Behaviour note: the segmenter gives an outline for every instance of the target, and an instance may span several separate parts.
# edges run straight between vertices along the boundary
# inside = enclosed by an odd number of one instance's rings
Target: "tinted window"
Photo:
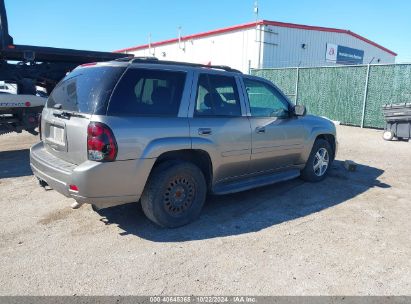
[[[111,98],[108,111],[108,115],[135,116],[177,116],[183,92],[186,74],[182,72],[167,71],[161,70],[129,69],[122,78],[118,84]]]
[[[247,91],[250,107],[251,115],[257,117],[282,117],[280,118],[288,117],[288,103],[285,99],[276,89],[269,85],[263,82],[248,79],[244,79],[245,86]]]
[[[234,77],[206,74],[201,74],[199,78],[196,102],[195,116],[241,116],[241,109],[239,97],[236,84]]]
[[[57,85],[48,98],[47,107],[52,107],[56,104],[61,104],[63,110],[85,113],[93,113],[102,114],[106,112],[107,106],[107,102],[115,85],[125,68],[121,67],[95,66],[91,67],[83,67],[77,68],[70,73]]]

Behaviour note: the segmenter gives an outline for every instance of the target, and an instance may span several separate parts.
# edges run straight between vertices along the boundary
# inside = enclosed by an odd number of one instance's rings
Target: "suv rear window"
[[[122,78],[116,87],[110,100],[108,111],[108,115],[125,116],[177,116],[183,92],[186,75],[186,73],[182,72],[158,70],[144,69],[129,69]]]
[[[124,71],[126,67],[100,66],[94,66],[90,67],[80,67],[75,69],[64,78],[54,89],[48,99],[47,103],[47,107],[51,108],[57,104],[61,104],[61,109],[64,110],[92,114],[105,114],[108,100],[116,83]]]

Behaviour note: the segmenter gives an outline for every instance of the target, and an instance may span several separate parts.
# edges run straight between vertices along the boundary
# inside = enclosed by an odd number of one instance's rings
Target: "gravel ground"
[[[29,134],[11,134],[0,137],[0,295],[245,295],[411,295],[411,142],[386,142],[381,139],[382,131],[339,126],[339,153],[329,177],[320,184],[303,183],[300,179],[236,194],[209,198],[200,219],[185,227],[169,230],[159,228],[145,218],[138,204],[130,204],[96,212],[87,204],[74,211],[69,206],[73,201],[53,191],[46,191],[39,187],[29,168],[29,146],[39,139]],[[342,164],[347,158],[359,164],[356,172],[347,172]]]

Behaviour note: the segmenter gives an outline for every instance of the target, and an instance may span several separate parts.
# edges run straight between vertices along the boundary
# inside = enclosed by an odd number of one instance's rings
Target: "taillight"
[[[78,186],[74,185],[69,185],[69,189],[72,191],[78,192],[79,190]]]
[[[88,159],[94,161],[114,161],[116,157],[117,153],[117,144],[114,136],[110,128],[106,125],[102,123],[98,122],[90,122],[88,126],[87,147]]]

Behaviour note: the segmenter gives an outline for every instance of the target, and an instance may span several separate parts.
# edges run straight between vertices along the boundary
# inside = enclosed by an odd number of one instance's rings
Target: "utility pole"
[[[258,15],[259,11],[258,4],[258,0],[255,0],[254,3],[254,12],[256,23],[258,22]]]
[[[255,40],[257,44],[258,42],[258,52],[257,67],[258,69],[261,68],[261,38],[262,40],[261,33],[261,29],[259,29],[259,11],[258,0],[255,0],[254,2],[254,6],[255,24],[256,38]]]
[[[184,52],[185,50],[185,46],[183,45],[182,47],[182,28],[180,25],[177,29],[178,33],[178,41],[179,49],[183,50]]]

